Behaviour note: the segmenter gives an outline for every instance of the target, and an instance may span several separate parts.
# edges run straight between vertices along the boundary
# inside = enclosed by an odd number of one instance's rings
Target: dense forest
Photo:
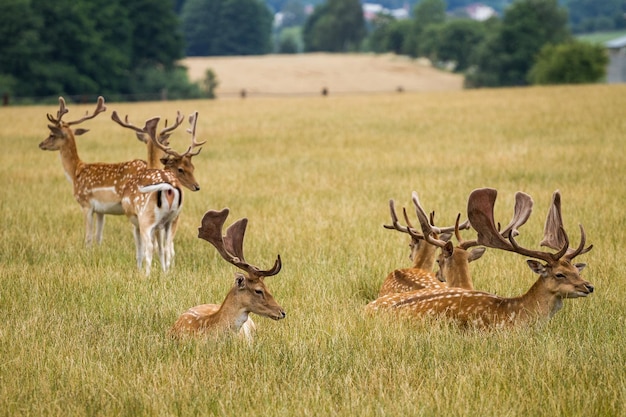
[[[385,7],[374,17],[365,18],[360,0],[135,0],[131,2],[120,0],[3,0],[0,5],[0,95],[27,101],[43,101],[62,94],[75,97],[102,94],[114,100],[142,100],[211,97],[217,81],[215,74],[208,72],[204,84],[190,84],[185,69],[176,64],[186,56],[256,55],[270,53],[295,53],[313,51],[346,52],[392,52],[413,57],[427,56],[435,65],[465,74],[467,87],[522,85],[531,83],[592,82],[602,78],[606,57],[601,47],[575,41],[576,33],[626,29],[626,0],[483,0],[482,4],[492,7],[497,14],[484,21],[472,20],[462,11],[475,0],[371,0]],[[399,18],[391,11],[403,8],[408,11],[406,18]],[[560,77],[555,68],[567,69],[568,75]]]

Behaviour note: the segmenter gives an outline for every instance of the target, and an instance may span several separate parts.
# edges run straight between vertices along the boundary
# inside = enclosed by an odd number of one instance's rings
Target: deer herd
[[[376,298],[365,306],[366,313],[385,312],[417,320],[427,317],[446,319],[461,326],[485,329],[527,325],[550,318],[561,308],[564,299],[585,297],[593,292],[594,286],[580,276],[585,263],[573,263],[574,258],[591,250],[592,245],[586,246],[585,229],[580,225],[580,243],[572,248],[562,220],[560,191],[555,192],[545,221],[544,234],[539,246],[548,247],[551,251],[526,248],[517,243],[521,228],[531,216],[533,199],[523,192],[516,193],[513,217],[503,229],[494,217],[497,191],[489,187],[472,190],[467,201],[467,220],[462,223],[460,213],[452,226],[435,226],[434,210],[427,214],[415,191],[411,197],[417,219],[417,228],[412,222],[406,208],[402,210],[403,222],[399,219],[394,200],[389,201],[391,224],[383,226],[409,235],[412,267],[393,270],[385,279]],[[85,163],[78,154],[75,137],[88,131],[72,127],[106,112],[104,99],[99,97],[94,111],[74,121],[61,120],[68,110],[61,96],[56,117],[48,113],[50,135],[38,146],[43,150],[58,151],[65,174],[72,185],[74,197],[81,207],[85,218],[85,245],[101,244],[105,214],[125,215],[132,224],[136,250],[136,266],[150,275],[153,253],[156,249],[162,270],[167,273],[174,263],[174,240],[184,200],[183,187],[195,192],[201,189],[194,176],[193,157],[199,154],[203,143],[196,139],[198,112],[188,116],[190,144],[184,153],[175,152],[169,145],[169,137],[186,119],[179,113],[170,127],[165,120],[163,129],[159,129],[160,117],[148,119],[142,128],[130,122],[128,115],[122,120],[114,110],[111,119],[120,126],[134,131],[137,138],[147,146],[147,158],[118,163]],[[236,273],[233,285],[221,304],[203,304],[190,308],[178,317],[169,332],[170,336],[237,334],[249,341],[253,339],[256,327],[249,315],[253,313],[276,320],[284,319],[286,314],[265,285],[264,278],[277,275],[283,265],[279,254],[270,269],[264,270],[247,262],[243,254],[243,241],[248,221],[245,217],[235,221],[222,233],[230,209],[208,210],[201,220],[198,237],[209,242],[224,260],[243,271]],[[508,298],[475,289],[470,271],[472,262],[481,258],[487,248],[498,249],[519,254],[530,259],[525,262],[538,276],[537,281],[521,296]],[[474,234],[471,239],[462,237],[462,232]]]

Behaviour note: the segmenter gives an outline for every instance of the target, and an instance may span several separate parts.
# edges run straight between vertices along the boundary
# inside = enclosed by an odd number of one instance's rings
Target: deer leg
[[[135,240],[136,250],[136,259],[137,267],[140,271],[141,270],[143,261],[143,250],[142,239],[139,226],[138,225],[134,225],[133,234]]]
[[[154,227],[145,227],[141,234],[142,242],[144,246],[143,254],[145,261],[145,275],[148,276],[150,275],[152,259],[153,255],[154,247],[153,241],[154,235]]]
[[[85,225],[86,229],[85,238],[85,245],[89,247],[92,243],[93,217],[94,212],[92,207],[83,207],[83,211],[85,216]]]
[[[105,220],[104,215],[103,213],[95,213],[96,217],[96,241],[98,245],[100,245],[102,241],[103,233],[103,229]]]

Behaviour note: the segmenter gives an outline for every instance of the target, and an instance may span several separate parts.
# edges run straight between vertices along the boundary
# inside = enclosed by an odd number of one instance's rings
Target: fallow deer
[[[183,196],[181,185],[197,192],[200,188],[193,174],[193,166],[190,159],[201,151],[192,152],[194,148],[201,146],[204,142],[196,142],[196,126],[198,114],[196,111],[190,118],[191,128],[187,130],[191,135],[192,144],[184,154],[180,154],[159,143],[156,137],[156,126],[160,118],[150,119],[146,124],[144,131],[153,143],[167,155],[162,159],[165,169],[145,169],[129,180],[123,192],[122,204],[124,212],[134,226],[137,267],[141,270],[144,260],[146,276],[150,273],[155,239],[158,243],[159,257],[163,271],[167,271],[170,267],[174,256],[174,248],[173,239],[175,232],[175,225],[183,205]],[[184,171],[180,166],[183,159],[187,159],[191,168]]]
[[[147,167],[153,169],[165,169],[171,171],[181,184],[192,191],[197,191],[201,188],[194,178],[195,167],[192,162],[192,157],[199,154],[188,151],[181,155],[173,151],[169,146],[169,138],[171,134],[184,121],[184,117],[179,111],[173,124],[168,127],[168,121],[165,119],[165,126],[152,141],[145,128],[140,128],[131,123],[127,114],[123,122],[117,113],[113,110],[111,118],[119,125],[134,131],[138,140],[145,143],[147,148]],[[166,239],[164,228],[158,228],[153,245],[158,248],[160,259],[164,259],[163,251],[167,251],[165,258],[173,260],[175,253],[173,241],[178,225],[178,216],[171,225],[169,248],[163,247]],[[195,137],[197,111],[190,117],[194,118],[192,137]],[[201,146],[206,142],[202,142],[191,146]],[[170,264],[168,260],[167,265],[162,268],[169,269]]]
[[[162,148],[157,146],[146,133],[144,129],[136,126],[129,122],[128,114],[123,122],[115,110],[111,114],[111,119],[121,126],[134,131],[138,140],[146,144],[147,152],[147,167],[153,169],[158,169],[163,168],[162,158],[166,155]],[[158,133],[157,142],[165,147],[169,146],[169,138],[174,130],[184,122],[184,116],[178,111],[177,116],[174,123],[168,127],[168,121],[165,119],[165,127]],[[191,164],[190,157],[182,160],[181,173],[184,169],[184,166],[188,166]]]
[[[382,226],[388,229],[392,229],[400,232],[409,234],[411,238],[409,245],[411,251],[409,257],[413,263],[412,267],[408,268],[397,269],[391,272],[384,281],[379,291],[379,297],[388,294],[430,288],[442,288],[446,286],[432,272],[435,261],[437,246],[433,245],[427,241],[423,235],[414,230],[409,230],[413,226],[403,226],[399,224],[398,217],[396,213],[394,200],[390,200],[389,205],[392,224]],[[450,238],[449,232],[453,229],[449,228],[432,228],[431,233],[439,235],[444,241]],[[469,221],[460,226],[461,228],[469,227]],[[434,213],[431,213],[431,223],[434,222]],[[406,220],[406,209],[403,208]]]
[[[121,202],[123,189],[128,181],[139,172],[146,168],[146,162],[138,159],[120,163],[85,163],[79,157],[76,145],[75,137],[88,131],[84,129],[72,129],[73,126],[95,117],[106,110],[103,97],[98,97],[97,106],[93,113],[73,121],[63,121],[62,118],[68,111],[63,97],[59,97],[59,109],[55,118],[50,113],[46,116],[52,124],[48,125],[50,132],[49,136],[38,145],[41,150],[60,151],[61,160],[66,176],[73,186],[73,195],[83,210],[86,225],[85,242],[87,246],[92,244],[94,233],[93,217],[96,216],[96,225],[95,240],[100,245],[102,238],[105,214],[120,215],[124,214]]]
[[[280,255],[278,255],[273,267],[268,270],[262,270],[257,267],[246,262],[243,253],[243,242],[248,218],[239,219],[226,229],[226,234],[222,236],[223,226],[230,210],[226,208],[220,211],[209,210],[204,215],[199,229],[198,237],[212,244],[226,261],[243,270],[246,274],[236,273],[234,284],[221,304],[205,304],[196,306],[189,309],[178,318],[170,330],[170,335],[176,338],[186,334],[193,335],[201,335],[211,333],[217,334],[230,332],[239,333],[249,340],[253,337],[254,324],[248,315],[252,313],[278,320],[285,318],[286,314],[283,309],[275,300],[264,282],[264,277],[274,276],[280,272],[282,265]]]
[[[579,246],[575,249],[569,249],[569,239],[560,220],[560,193],[556,192],[545,224],[543,245],[559,251],[554,253],[523,248],[515,241],[516,229],[530,215],[531,205],[526,204],[518,209],[507,233],[508,240],[497,230],[494,220],[494,207],[497,190],[485,188],[473,190],[468,201],[468,217],[472,226],[478,233],[478,243],[487,247],[506,250],[534,258],[527,262],[533,272],[539,274],[538,281],[521,297],[507,298],[479,291],[454,288],[418,291],[391,295],[380,298],[367,305],[367,310],[372,311],[386,309],[404,313],[417,317],[428,315],[445,316],[464,326],[472,326],[480,328],[507,327],[515,325],[527,325],[542,319],[549,319],[562,307],[563,299],[585,297],[592,293],[594,288],[589,282],[581,278],[580,273],[586,264],[571,264],[574,258],[591,250],[592,246],[585,248],[586,238],[584,228],[580,225],[581,239]],[[544,264],[536,260],[543,260]]]

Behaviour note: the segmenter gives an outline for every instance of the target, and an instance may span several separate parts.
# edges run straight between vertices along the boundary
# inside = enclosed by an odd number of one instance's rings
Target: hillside
[[[211,68],[216,72],[219,83],[217,93],[218,97],[237,96],[244,88],[248,94],[277,95],[304,94],[319,94],[324,87],[331,93],[367,93],[396,91],[400,88],[405,91],[445,91],[462,89],[463,76],[438,70],[423,61],[415,60],[388,54],[383,55],[361,54],[337,54],[317,53],[312,54],[230,57],[194,57],[183,60],[182,64],[188,68],[190,79],[196,81],[204,78],[206,69]]]

